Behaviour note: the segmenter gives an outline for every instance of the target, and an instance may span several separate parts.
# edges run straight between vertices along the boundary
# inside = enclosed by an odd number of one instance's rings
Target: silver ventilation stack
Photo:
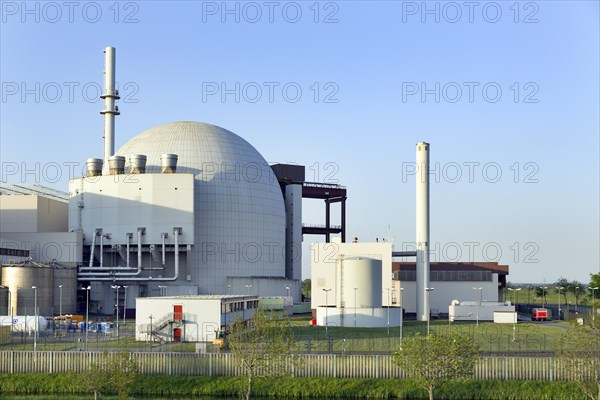
[[[124,156],[118,156],[114,155],[110,157],[109,158],[109,174],[111,175],[115,175],[124,174],[126,159]]]
[[[114,47],[106,47],[104,51],[105,55],[105,86],[104,93],[100,96],[105,102],[105,109],[99,113],[104,114],[104,165],[109,165],[109,158],[114,155],[115,119],[115,116],[120,114],[118,108],[114,103],[120,98],[116,89],[115,78],[116,50]]]
[[[416,180],[416,247],[417,251],[416,258],[416,287],[417,297],[416,302],[417,320],[424,321],[429,320],[430,316],[429,294],[427,290],[429,286],[430,267],[429,252],[430,245],[429,202],[429,143],[424,142],[416,143],[416,165],[417,169]]]
[[[103,160],[95,158],[88,158],[86,161],[86,167],[87,173],[85,174],[89,177],[92,177],[102,175]]]
[[[176,173],[178,157],[176,154],[162,154],[161,157],[161,173]]]
[[[146,167],[147,157],[146,155],[136,154],[132,154],[130,157],[130,173],[133,174],[144,174],[146,171]]]

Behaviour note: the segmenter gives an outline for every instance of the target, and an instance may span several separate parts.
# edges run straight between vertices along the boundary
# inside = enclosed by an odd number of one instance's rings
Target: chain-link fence
[[[52,324],[46,328],[37,332],[33,330],[13,331],[11,342],[3,345],[0,349],[23,350],[58,351],[112,350],[133,350],[142,351],[156,348],[158,352],[163,346],[158,342],[153,344],[135,341],[136,326],[134,321],[125,321],[118,324],[91,322],[86,333],[85,324],[80,324],[80,326]]]
[[[496,324],[489,322],[455,322],[450,324],[445,321],[435,320],[429,326],[425,322],[407,321],[403,327],[377,328],[348,328],[332,326],[326,327],[290,326],[294,339],[294,351],[300,353],[373,354],[391,354],[399,348],[403,337],[411,336],[417,334],[424,336],[428,334],[443,335],[457,334],[470,337],[479,347],[480,351],[492,353],[543,353],[554,352],[559,348],[562,338],[570,327],[566,324],[520,322],[516,324]],[[209,341],[204,343],[173,343],[168,336],[155,335],[146,341],[136,341],[136,330],[140,329],[132,319],[118,323],[102,324],[97,322],[91,323],[86,333],[85,324],[77,326],[64,326],[54,325],[36,334],[32,331],[19,332],[13,331],[10,343],[0,345],[0,350],[28,350],[53,351],[116,350],[139,351],[216,352],[227,351]]]
[[[447,335],[456,334],[470,337],[479,347],[481,352],[496,353],[542,353],[555,352],[559,347],[568,326],[555,326],[549,327],[531,323],[505,324],[483,323],[479,325],[473,324],[436,324],[429,327],[429,333],[437,335]],[[360,334],[356,334],[349,328],[329,328],[326,333],[322,328],[312,334],[303,333],[295,335],[296,351],[307,353],[320,353],[359,354],[363,353],[390,354],[399,348],[403,337],[418,335],[425,336],[428,332],[428,328],[426,324],[403,326],[402,332],[398,326],[391,329],[388,334],[386,329],[375,330],[370,334],[364,331]]]
[[[600,318],[599,309],[590,305],[584,305],[562,304],[559,306],[557,303],[553,304],[543,304],[518,304],[516,307],[519,313],[530,316],[534,308],[546,308],[549,312],[549,319],[565,321],[570,322],[574,322],[578,319],[582,319],[586,324],[588,319],[594,318],[594,311],[596,314],[595,318]]]

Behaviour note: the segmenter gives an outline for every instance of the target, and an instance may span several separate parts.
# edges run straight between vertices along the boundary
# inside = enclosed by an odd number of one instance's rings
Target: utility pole
[[[482,299],[482,287],[476,288],[477,287],[473,287],[473,289],[479,291],[479,301],[477,304],[476,326],[479,326],[479,308],[481,307]]]

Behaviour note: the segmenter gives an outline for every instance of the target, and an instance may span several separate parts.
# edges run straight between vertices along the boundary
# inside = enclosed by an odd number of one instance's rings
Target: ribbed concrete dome
[[[160,158],[163,153],[178,154],[177,173],[193,173],[195,177],[195,241],[190,262],[192,279],[190,283],[199,285],[203,293],[223,293],[227,276],[284,276],[285,211],[280,187],[269,165],[256,149],[243,139],[230,131],[214,125],[197,122],[183,121],[161,125],[140,133],[120,148],[117,153],[128,158],[133,154],[143,154],[147,156],[147,173],[160,172]]]

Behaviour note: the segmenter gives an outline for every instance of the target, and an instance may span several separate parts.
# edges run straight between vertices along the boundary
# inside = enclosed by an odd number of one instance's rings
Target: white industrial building
[[[375,327],[396,326],[400,325],[400,309],[392,297],[392,272],[391,268],[392,252],[392,243],[342,243],[337,237],[331,243],[314,243],[312,247],[313,259],[311,271],[311,291],[314,316],[318,325],[357,327]]]
[[[170,295],[218,294],[235,292],[271,296],[291,295],[296,301],[300,301],[301,277],[301,215],[302,185],[292,182],[283,188],[273,170],[256,149],[236,134],[217,126],[199,122],[185,121],[169,123],[141,132],[114,152],[115,118],[120,113],[114,102],[119,98],[115,87],[115,48],[106,48],[105,108],[102,112],[105,119],[104,150],[103,159],[87,159],[87,175],[69,182],[69,230],[83,233],[84,261],[78,280],[90,283],[92,300],[100,310],[109,310],[125,297],[116,295],[115,288],[127,286],[129,303],[118,307],[133,308],[133,298],[150,297],[163,293]]]
[[[413,316],[417,316],[417,301],[416,262],[392,262],[393,256],[399,254],[393,251],[393,244],[388,242],[352,243],[341,243],[336,237],[332,243],[314,243],[312,247],[313,260],[311,268],[312,300],[311,307],[318,325],[324,325],[326,318],[329,325],[353,326],[356,318],[356,326],[386,326],[389,312],[390,326],[397,325],[401,320],[399,316],[399,307],[403,308],[404,313]],[[502,289],[505,285],[509,267],[492,262],[448,263],[438,263],[434,262],[430,265],[428,290],[426,292],[431,314],[435,316],[446,316],[449,312],[449,307],[453,300],[463,301],[467,300],[486,302],[490,305],[495,304],[502,299]],[[493,320],[493,310],[507,311],[501,307],[490,310],[489,319]]]
[[[338,243],[313,246],[313,261],[312,274],[318,274],[312,288],[313,306],[317,323],[322,324],[319,308],[323,306],[323,297],[327,303],[329,292],[335,289],[335,302],[333,306],[345,315],[349,307],[344,299],[347,292],[354,292],[372,290],[376,301],[368,306],[376,308],[382,303],[387,309],[387,325],[389,325],[394,287],[392,280],[391,260],[393,256],[416,257],[415,293],[410,298],[414,299],[416,319],[422,321],[429,321],[432,307],[430,301],[431,288],[429,278],[430,266],[429,173],[430,143],[420,141],[416,146],[416,161],[415,166],[416,188],[416,230],[415,251],[407,252],[394,252],[391,243],[370,243],[364,244],[354,243],[346,244],[343,239]],[[368,268],[362,267],[359,275],[364,277],[368,282],[347,282],[354,275],[345,271],[349,257],[367,258],[373,261]],[[376,318],[378,312],[374,311],[370,326],[379,326],[380,318]],[[328,325],[329,304],[325,305],[327,319],[323,322]],[[399,284],[396,290],[401,298],[402,289]],[[373,276],[367,276],[367,270],[372,272]],[[358,326],[357,317],[354,322]],[[354,303],[354,309],[359,306]],[[398,324],[402,323],[399,317]],[[378,267],[380,271],[374,272]],[[380,297],[384,299],[379,303]],[[325,292],[325,296],[319,292]],[[371,285],[371,289],[366,288]]]
[[[7,250],[21,250],[4,255],[0,254],[0,263],[21,261],[29,257],[40,262],[50,262],[55,261],[71,265],[76,265],[81,262],[82,252],[82,232],[68,231],[67,215],[68,209],[68,199],[65,193],[54,191],[40,186],[26,185],[15,185],[0,183],[0,248]]]
[[[305,182],[304,166],[279,164],[270,166],[258,151],[238,135],[215,125],[190,121],[171,122],[149,129],[132,138],[115,152],[115,118],[120,112],[116,103],[120,98],[115,86],[116,49],[108,46],[105,50],[105,86],[103,93],[104,144],[101,158],[87,158],[85,176],[70,180],[67,194],[40,187],[48,196],[39,199],[36,192],[21,192],[22,187],[0,200],[3,212],[0,229],[6,248],[0,247],[0,255],[5,254],[4,262],[33,260],[78,267],[77,280],[70,283],[70,288],[89,288],[89,308],[92,313],[109,314],[120,308],[129,316],[135,308],[135,298],[140,297],[233,293],[266,296],[289,296],[298,304],[301,300],[301,246],[303,233],[316,234],[345,233],[344,226],[331,226],[328,218],[324,227],[304,228],[302,224],[302,197],[324,199],[328,216],[330,203],[341,202],[344,222],[346,189],[338,185]],[[55,290],[53,283],[38,284],[49,293]],[[0,287],[0,303],[12,293]],[[28,195],[26,200],[16,198],[22,193]],[[76,295],[68,296],[75,302]]]
[[[313,245],[312,284],[312,308],[318,323],[351,326],[382,326],[400,324],[400,307],[422,321],[428,320],[432,309],[444,314],[452,300],[473,299],[473,286],[487,299],[496,300],[506,282],[501,270],[448,279],[430,266],[429,197],[429,142],[416,143],[416,230],[415,251],[395,253],[392,243],[345,243],[345,218],[346,190],[343,186],[305,181],[304,167],[282,164],[270,166],[259,152],[243,138],[221,127],[201,122],[182,121],[163,124],[139,133],[115,151],[115,117],[121,113],[116,104],[119,94],[115,86],[116,49],[108,46],[105,50],[105,88],[103,92],[104,144],[101,158],[87,158],[85,175],[71,180],[66,195],[41,188],[27,191],[14,185],[10,196],[0,195],[0,257],[4,254],[3,264],[10,264],[2,275],[0,305],[18,300],[17,290],[30,299],[25,289],[35,287],[54,303],[44,313],[57,313],[57,286],[70,290],[64,297],[75,302],[77,288],[89,288],[89,307],[92,313],[110,314],[119,309],[127,315],[136,308],[136,300],[160,295],[177,296],[220,295],[224,293],[245,293],[249,296],[288,296],[297,304],[301,301],[301,245],[304,234],[324,235],[326,243]],[[322,199],[325,204],[325,225],[302,225],[302,198]],[[40,278],[49,274],[46,268],[14,263],[28,259],[67,268],[77,266],[76,278],[69,278],[69,284],[60,283],[68,273],[55,268],[53,281]],[[415,257],[414,269],[393,268],[392,257]],[[341,203],[341,225],[331,225],[330,205]],[[341,235],[331,243],[331,234]]]
[[[357,290],[358,301],[356,307],[366,302],[378,304],[386,307],[392,304],[391,299],[383,289],[392,287],[392,244],[383,242],[375,243],[364,243],[360,242],[348,243],[342,243],[338,237],[334,237],[331,243],[313,243],[311,250],[312,255],[311,276],[311,292],[312,308],[342,306],[342,295],[346,296],[348,291],[354,296],[354,287],[364,287],[363,291]],[[374,268],[367,271],[349,270],[345,269],[343,264],[346,259],[355,259],[359,257],[378,260],[379,271]],[[345,302],[344,307],[356,306]],[[375,285],[379,287],[379,291],[372,290]],[[374,275],[365,275],[370,272]],[[371,301],[371,296],[376,299]]]
[[[89,261],[80,270],[79,279],[91,282],[93,299],[105,299],[104,309],[109,309],[113,302],[112,285],[127,285],[131,298],[158,295],[160,286],[166,286],[167,295],[226,293],[230,291],[257,293],[264,295],[283,295],[290,286],[293,297],[299,298],[300,278],[286,275],[285,262],[285,211],[282,193],[274,173],[257,151],[237,135],[216,126],[195,122],[179,122],[164,125],[145,132],[131,139],[117,154],[127,155],[132,160],[131,154],[143,155],[147,162],[145,166],[131,167],[127,174],[120,168],[113,170],[113,174],[83,177],[70,181],[69,229],[83,232],[85,253]],[[177,162],[169,172],[161,172],[161,156],[166,153],[177,155]],[[252,168],[252,179],[246,176],[248,168]]]
[[[171,296],[136,298],[136,341],[190,342],[209,342],[215,339],[216,332],[239,319],[249,320],[258,308],[259,296],[229,295],[197,295],[193,296]]]
[[[508,273],[508,266],[499,264],[495,262],[431,262],[430,267],[430,280],[429,285],[432,290],[427,292],[429,297],[432,313],[445,317],[449,312],[449,306],[454,300],[465,301],[488,302],[488,304],[495,304],[502,300],[502,292],[506,284],[506,277]],[[394,294],[398,295],[400,287],[402,291],[402,299],[405,312],[410,315],[416,313],[416,305],[414,300],[416,293],[416,264],[412,262],[392,262]],[[493,315],[489,315],[492,321]]]
[[[76,312],[77,268],[82,259],[82,233],[77,231],[67,231],[68,197],[65,193],[35,185],[16,185],[0,183],[0,282],[0,315],[20,316],[36,314],[35,299],[37,298],[37,315],[50,315]]]
[[[515,306],[509,302],[481,301],[483,302],[475,301],[453,301],[449,307],[449,315],[448,317],[451,322],[458,321],[487,321],[517,323],[516,317]]]
[[[416,144],[415,174],[416,178],[416,237],[414,251],[395,251],[391,242],[359,243],[357,238],[350,244],[337,239],[330,243],[312,244],[313,259],[311,268],[312,302],[313,316],[318,325],[328,325],[333,321],[336,325],[351,326],[380,326],[401,324],[404,313],[412,314],[420,321],[427,321],[433,316],[448,315],[448,306],[456,300],[464,300],[476,291],[480,302],[484,293],[496,302],[501,293],[509,267],[495,264],[497,268],[466,263],[455,263],[447,269],[430,262],[429,177],[430,143],[420,142]],[[392,257],[415,257],[416,261],[412,263],[392,263]]]

